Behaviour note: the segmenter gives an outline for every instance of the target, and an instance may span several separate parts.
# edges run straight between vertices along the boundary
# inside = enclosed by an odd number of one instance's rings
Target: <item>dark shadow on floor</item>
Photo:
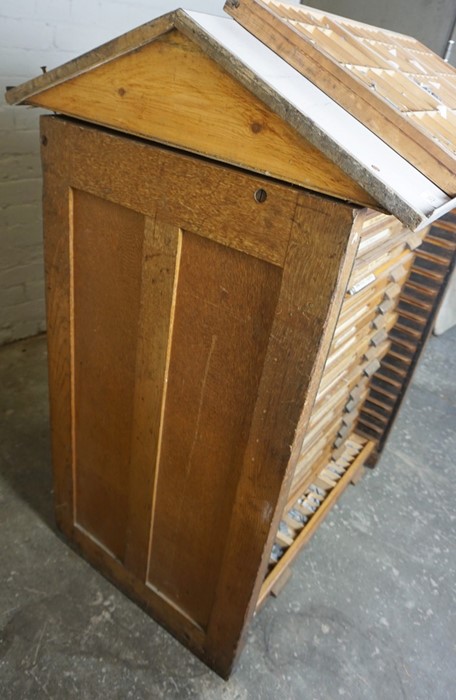
[[[28,504],[49,527],[55,529],[53,506],[47,378],[46,336],[43,335],[11,344],[0,348],[0,477],[3,481],[5,490],[9,488],[22,500]]]

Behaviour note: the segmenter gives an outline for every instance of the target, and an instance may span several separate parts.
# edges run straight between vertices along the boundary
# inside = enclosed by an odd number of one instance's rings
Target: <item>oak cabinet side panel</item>
[[[266,569],[272,545],[287,496],[295,462],[294,452],[298,434],[304,429],[315,397],[345,288],[346,280],[354,260],[357,239],[353,231],[354,209],[300,192],[293,218],[293,225],[282,277],[282,283],[270,336],[250,431],[235,499],[213,611],[210,622],[206,643],[211,664],[224,676],[228,676],[243,646],[247,623],[253,613]]]
[[[282,262],[286,254],[298,193],[292,188],[98,130],[50,117],[43,119],[43,151],[47,201],[46,230],[49,283],[49,322],[56,478],[59,505],[66,510],[61,526],[84,555],[210,665],[213,657],[208,632],[215,614],[229,617],[232,611],[218,595],[233,517],[237,517],[239,485],[244,479],[245,455],[252,440],[252,428],[279,299],[283,295]],[[239,616],[220,646],[230,665],[245,619]],[[280,394],[268,397],[273,410],[280,412]],[[252,196],[261,187],[268,193],[261,204]],[[249,534],[254,542],[265,533],[254,526]],[[254,586],[256,571],[245,577],[245,586]],[[257,493],[247,507],[256,509]]]
[[[135,379],[135,362],[139,309],[144,218],[142,214],[78,190],[73,190],[73,259],[74,341],[74,446],[75,524],[108,549],[116,559],[123,560],[126,544],[130,450]]]
[[[148,583],[184,610],[202,628],[206,627],[211,614],[234,496],[238,482],[269,336],[281,282],[281,270],[277,267],[184,230],[176,294],[176,301],[160,455],[158,460]]]

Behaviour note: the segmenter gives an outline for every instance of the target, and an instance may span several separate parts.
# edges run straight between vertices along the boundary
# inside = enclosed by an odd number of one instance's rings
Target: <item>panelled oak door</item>
[[[57,519],[61,528],[89,559],[218,672],[227,676],[241,645],[244,627],[253,609],[291,476],[295,445],[300,445],[355,251],[352,208],[261,177],[57,117],[43,117],[42,126],[50,380]]]

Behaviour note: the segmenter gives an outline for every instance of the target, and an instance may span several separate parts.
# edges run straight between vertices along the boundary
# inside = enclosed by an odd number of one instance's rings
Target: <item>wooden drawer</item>
[[[320,382],[312,413],[303,439],[290,488],[290,499],[294,498],[299,490],[306,487],[315,475],[331,457],[338,458],[343,452],[345,443],[356,426],[364,403],[368,395],[372,377],[380,368],[382,360],[391,348],[390,332],[398,325],[397,304],[415,256],[412,250],[421,240],[422,236],[412,234],[393,218],[372,213],[364,221],[359,223],[360,243]],[[403,371],[399,366],[384,365],[383,374],[390,373],[390,380],[394,379],[396,371]]]

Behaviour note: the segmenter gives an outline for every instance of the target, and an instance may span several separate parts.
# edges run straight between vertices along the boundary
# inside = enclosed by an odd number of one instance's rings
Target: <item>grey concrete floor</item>
[[[456,328],[442,336],[431,340],[380,465],[355,488],[349,489],[300,557],[289,585],[277,600],[271,599],[253,622],[239,668],[228,683],[223,682],[71,550],[55,531],[52,507],[44,337],[39,337],[0,349],[0,696],[1,700],[33,698],[86,699],[200,698],[204,700],[286,699],[453,700],[456,696],[456,527],[454,458],[456,453]]]

